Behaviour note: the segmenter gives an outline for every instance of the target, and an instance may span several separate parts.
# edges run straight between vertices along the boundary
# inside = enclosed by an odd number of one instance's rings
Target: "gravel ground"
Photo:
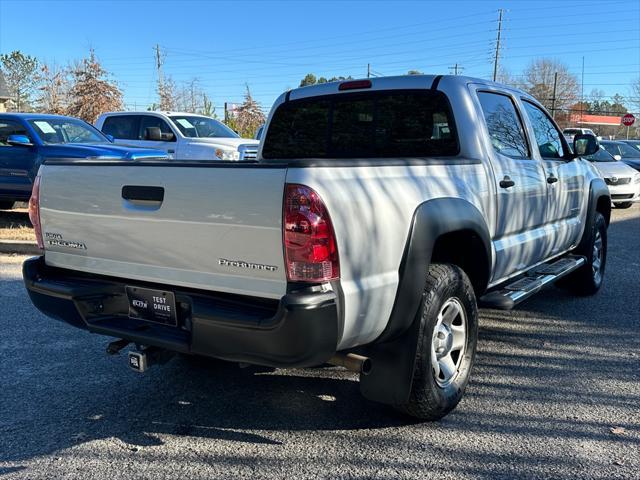
[[[640,205],[627,211],[614,210],[605,287],[595,298],[574,298],[557,289],[549,289],[511,312],[482,310],[478,359],[466,396],[454,412],[438,423],[414,423],[360,397],[354,376],[334,368],[264,372],[207,362],[192,362],[178,358],[141,376],[127,369],[125,356],[109,357],[103,353],[108,339],[81,331],[42,316],[31,306],[20,280],[21,257],[0,256],[0,472],[2,479],[30,478],[37,479],[66,478],[99,479],[124,478],[439,478],[572,478],[625,479],[640,477]]]

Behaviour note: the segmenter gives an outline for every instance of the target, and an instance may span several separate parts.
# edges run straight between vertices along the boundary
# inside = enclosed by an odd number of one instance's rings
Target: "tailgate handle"
[[[126,200],[135,201],[142,201],[163,202],[164,198],[164,187],[148,186],[144,186],[126,185],[122,187],[122,198]]]

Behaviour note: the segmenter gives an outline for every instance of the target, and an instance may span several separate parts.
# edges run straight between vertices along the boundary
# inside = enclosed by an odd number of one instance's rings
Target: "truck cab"
[[[95,125],[105,134],[111,136],[117,144],[158,149],[163,150],[171,159],[186,160],[202,160],[251,161],[256,159],[258,140],[241,138],[236,132],[217,120],[203,115],[175,112],[114,112],[101,115]]]

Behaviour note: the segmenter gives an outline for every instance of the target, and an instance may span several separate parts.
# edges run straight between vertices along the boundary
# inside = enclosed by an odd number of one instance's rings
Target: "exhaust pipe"
[[[330,364],[343,367],[350,371],[364,375],[368,375],[371,371],[372,367],[372,363],[369,358],[356,354],[350,353],[346,354],[342,353],[337,353],[326,362]]]

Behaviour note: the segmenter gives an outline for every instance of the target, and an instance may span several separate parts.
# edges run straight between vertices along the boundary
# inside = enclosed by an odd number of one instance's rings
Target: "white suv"
[[[227,161],[256,160],[259,141],[242,138],[234,131],[222,123],[209,117],[190,113],[170,112],[113,112],[101,115],[96,122],[96,127],[113,138],[116,144],[154,148],[164,150],[172,159],[187,160],[223,160]]]

